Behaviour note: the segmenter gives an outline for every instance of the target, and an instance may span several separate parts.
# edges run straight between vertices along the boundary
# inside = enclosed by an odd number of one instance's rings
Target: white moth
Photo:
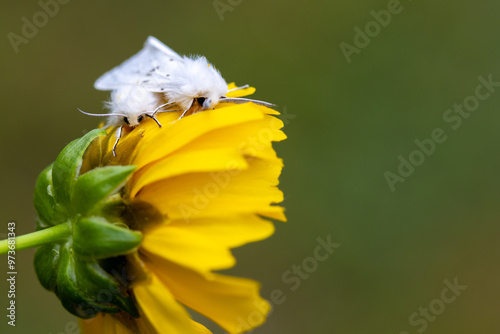
[[[106,103],[109,110],[109,114],[91,114],[81,111],[82,113],[93,116],[108,116],[107,126],[118,126],[113,153],[116,157],[116,147],[119,141],[124,126],[135,127],[146,117],[152,118],[161,127],[160,123],[155,117],[156,113],[172,111],[183,111],[179,119],[185,116],[188,111],[195,113],[204,110],[213,108],[219,103],[240,103],[251,102],[269,107],[275,106],[266,102],[242,98],[230,98],[225,96],[229,92],[226,82],[218,71],[203,56],[189,57],[179,55],[154,37],[150,36],[146,41],[143,49],[120,65],[107,72],[95,81],[94,87],[99,90],[112,91],[110,102]],[[247,88],[246,85],[232,90]]]

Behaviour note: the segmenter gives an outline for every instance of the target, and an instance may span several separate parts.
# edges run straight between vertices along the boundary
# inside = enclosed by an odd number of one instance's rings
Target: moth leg
[[[113,156],[117,157],[116,150],[117,146],[122,134],[122,132],[123,126],[120,126],[117,130],[115,136],[116,136],[116,140],[112,150],[113,154]]]
[[[185,110],[184,111],[180,117],[179,116],[178,120],[182,119],[190,108],[189,108]]]
[[[151,116],[155,116],[155,115],[159,110],[161,113],[160,109],[166,106],[169,106],[175,103],[169,102],[166,103],[159,106],[152,112]],[[148,114],[145,115],[149,116]]]
[[[188,111],[190,110],[193,105],[195,101],[195,99],[193,99],[191,103],[187,109],[183,111],[182,115],[178,118],[178,120],[182,119],[185,115],[187,112]]]
[[[153,115],[146,114],[146,116],[152,118],[157,124],[160,128],[162,127],[161,123],[157,120],[157,118]]]
[[[181,111],[178,109],[172,109],[164,110],[160,110],[161,108],[166,106],[170,106],[174,103],[166,103],[156,108],[151,114],[147,113],[144,113],[146,116],[152,118],[157,124],[161,129],[162,125],[161,124],[155,116],[158,113],[160,113],[174,111]]]

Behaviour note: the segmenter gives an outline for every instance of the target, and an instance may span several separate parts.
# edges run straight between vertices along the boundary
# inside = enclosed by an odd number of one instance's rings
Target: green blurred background
[[[500,171],[500,90],[491,93],[456,131],[442,118],[447,109],[475,94],[479,75],[500,82],[500,4],[497,0],[459,1],[401,0],[400,13],[378,32],[374,30],[369,45],[352,54],[348,63],[339,46],[342,42],[354,45],[355,27],[363,28],[374,19],[370,12],[385,10],[392,1],[306,1],[223,0],[215,3],[230,6],[217,12],[212,1],[72,1],[60,6],[59,11],[15,52],[7,36],[11,32],[21,36],[24,16],[30,21],[42,9],[36,1],[3,1],[0,7],[2,41],[0,53],[1,95],[0,233],[7,233],[7,221],[16,220],[18,235],[34,230],[35,212],[32,205],[32,192],[37,174],[54,159],[65,144],[96,126],[96,119],[79,114],[76,108],[99,113],[108,94],[94,90],[93,83],[96,78],[140,49],[146,37],[152,34],[181,54],[202,53],[220,69],[226,80],[257,87],[256,98],[274,102],[288,114],[286,129],[288,140],[275,146],[286,164],[281,180],[289,222],[278,224],[273,238],[235,250],[239,263],[231,273],[256,278],[263,283],[262,294],[267,299],[275,288],[283,291],[286,300],[275,307],[266,324],[253,333],[331,333],[354,334],[377,333],[500,333],[500,277],[499,263]],[[33,250],[17,253],[17,320],[15,329],[7,326],[6,257],[0,259],[0,333],[72,333],[73,317],[64,311],[56,297],[39,286],[32,267]],[[387,171],[397,173],[400,154],[406,159],[417,147],[414,141],[429,138],[434,128],[442,128],[448,138],[402,183],[397,183],[392,192],[383,174]],[[340,245],[325,262],[312,261],[318,238],[329,238]],[[457,276],[458,284],[467,286],[454,301],[446,305],[440,301],[445,279],[452,283]],[[310,272],[307,277],[288,271],[304,263]],[[430,306],[428,320],[418,312]]]

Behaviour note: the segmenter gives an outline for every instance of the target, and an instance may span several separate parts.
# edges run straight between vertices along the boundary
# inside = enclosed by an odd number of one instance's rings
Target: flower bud
[[[63,224],[68,225],[68,233],[54,241],[43,245],[37,251],[34,258],[36,272],[42,286],[55,293],[69,312],[81,318],[93,318],[98,312],[111,313],[124,311],[135,317],[139,316],[133,300],[128,291],[128,282],[122,279],[118,279],[107,271],[114,269],[102,264],[105,259],[118,257],[135,251],[142,241],[142,233],[130,230],[125,224],[116,224],[120,217],[113,217],[113,224],[106,219],[109,213],[104,213],[106,206],[112,196],[116,203],[117,194],[135,169],[135,166],[111,166],[96,168],[80,176],[83,154],[94,139],[107,133],[102,130],[93,130],[83,137],[68,144],[59,155],[54,164],[46,168],[39,176],[36,186],[34,200],[38,215],[37,231]]]

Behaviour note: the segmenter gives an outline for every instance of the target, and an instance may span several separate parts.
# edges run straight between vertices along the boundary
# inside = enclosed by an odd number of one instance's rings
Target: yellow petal
[[[133,287],[137,302],[143,313],[150,323],[158,333],[181,334],[198,334],[197,330],[195,329],[187,312],[174,298],[168,289],[160,282],[156,276],[152,275],[149,282],[139,284]]]
[[[175,220],[170,222],[169,227],[176,227],[181,229],[185,229],[209,239],[216,244],[231,248],[241,246],[247,243],[265,239],[274,233],[274,225],[270,222],[255,215],[248,214],[246,215],[241,215],[214,217],[194,219],[188,223],[183,220]]]
[[[130,328],[125,327],[125,325],[118,321],[115,321],[115,333],[118,334],[136,334],[132,331],[128,329]]]
[[[280,141],[286,139],[286,135],[280,130],[283,124],[279,119],[269,116],[265,116],[265,118],[260,120],[245,123],[212,131],[197,138],[182,148],[183,152],[187,150],[192,151],[217,148],[227,148],[232,147],[239,148],[242,153],[246,153],[243,150],[251,149],[257,151],[270,148],[273,141]],[[258,153],[256,156],[260,156]]]
[[[236,105],[227,104],[229,105],[219,106],[214,110],[205,111],[185,117],[180,120],[169,123],[163,122],[163,114],[157,117],[164,126],[160,129],[152,131],[152,135],[145,133],[137,148],[138,153],[133,163],[141,167],[151,162],[159,159],[167,155],[183,146],[202,135],[211,131],[264,118],[263,108],[252,104]]]
[[[152,254],[194,269],[199,271],[206,272],[213,270],[225,269],[231,267],[235,264],[235,260],[228,248],[222,244],[218,244],[209,238],[186,228],[182,228],[168,225],[161,225],[157,227],[146,231],[141,245],[141,253],[145,253],[146,257]]]
[[[101,333],[104,334],[134,334],[133,330],[130,330],[121,322],[110,314],[100,313],[96,317],[89,319],[80,319],[80,326],[82,333],[97,334]]]
[[[262,215],[262,216],[281,221],[285,222],[288,220],[287,219],[284,213],[285,209],[283,207],[277,206],[273,206],[267,211],[259,211],[258,214]]]
[[[154,327],[147,318],[142,311],[143,310],[139,310],[140,314],[140,318],[135,319],[136,325],[137,323],[138,333],[143,334],[161,334]]]
[[[212,334],[212,332],[206,328],[206,327],[199,323],[193,320],[192,322],[193,326],[197,332],[199,334]]]
[[[96,317],[89,319],[79,319],[80,328],[82,333],[87,334],[97,334],[104,333],[103,330],[104,317],[102,313],[99,313]]]
[[[116,334],[116,323],[115,325],[116,320],[113,319],[111,315],[107,314],[105,314],[103,318],[102,328],[102,332],[105,333]]]
[[[240,155],[236,149],[232,148],[224,148],[222,149],[209,149],[194,151],[181,151],[177,154],[170,155],[160,160],[141,169],[135,173],[131,182],[129,182],[130,192],[130,197],[134,197],[141,188],[148,184],[171,177],[194,172],[207,172],[211,171],[224,170],[229,167],[232,169],[246,169],[248,165],[244,157]]]
[[[168,287],[177,300],[192,309],[208,317],[232,334],[242,333],[261,325],[270,311],[270,304],[259,296],[259,283],[252,280],[213,274],[210,279],[193,271],[160,258],[152,257],[147,260],[147,265],[158,277],[160,281]]]
[[[266,115],[264,119],[212,131],[194,140],[175,152],[163,158],[136,171],[132,179],[128,184],[131,198],[135,196],[144,185],[170,177],[192,172],[211,171],[233,169],[245,169],[247,165],[242,156],[238,154],[272,160],[278,160],[270,142],[283,139],[287,137],[279,130],[282,126],[282,121]]]
[[[276,187],[282,166],[280,161],[276,162],[264,161],[255,158],[249,162],[249,169],[241,171],[214,173],[198,173],[185,175],[157,182],[147,186],[137,195],[137,199],[150,203],[171,219],[180,219],[189,220],[196,217],[219,216],[223,214],[246,213],[275,211],[271,204],[283,201],[283,193]]]

